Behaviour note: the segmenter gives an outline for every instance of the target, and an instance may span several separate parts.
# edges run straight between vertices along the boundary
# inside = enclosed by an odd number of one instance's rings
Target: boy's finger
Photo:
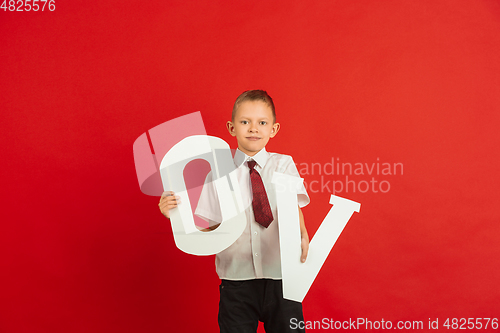
[[[163,200],[173,200],[180,199],[180,196],[172,195],[164,195],[166,196],[162,196],[160,200],[160,201]]]
[[[164,201],[167,202],[169,204],[178,204],[182,201],[180,201],[180,197],[167,197],[169,198]]]
[[[165,196],[160,198],[159,204],[163,203],[164,202],[180,202],[180,197],[178,196],[173,197],[175,196],[168,195],[170,196]]]
[[[170,210],[175,208],[179,205],[176,203],[164,203],[160,205],[159,206],[160,210]]]
[[[166,200],[161,202],[157,205],[160,207],[173,207],[177,206],[179,202],[174,200]]]

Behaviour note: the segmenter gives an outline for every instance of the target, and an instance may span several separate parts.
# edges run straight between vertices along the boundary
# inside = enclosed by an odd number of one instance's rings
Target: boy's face
[[[268,141],[276,135],[280,127],[279,123],[273,123],[273,116],[271,108],[265,103],[261,101],[245,101],[240,104],[236,111],[233,122],[229,121],[227,127],[231,135],[237,137],[238,148],[243,152],[249,156],[253,156],[267,145]]]

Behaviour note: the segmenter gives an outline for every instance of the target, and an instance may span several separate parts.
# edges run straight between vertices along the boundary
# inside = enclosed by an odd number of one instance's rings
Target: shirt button
[[[256,231],[253,233],[256,235],[259,233]]]
[[[258,253],[255,253],[256,258],[258,255]]]

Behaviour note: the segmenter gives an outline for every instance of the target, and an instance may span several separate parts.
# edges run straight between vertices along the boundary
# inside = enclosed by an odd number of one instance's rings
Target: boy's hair
[[[276,123],[276,118],[275,107],[272,99],[266,91],[262,90],[249,90],[242,93],[236,100],[233,107],[232,116],[232,120],[233,122],[237,110],[240,104],[246,101],[262,101],[271,108],[273,117],[273,123]]]

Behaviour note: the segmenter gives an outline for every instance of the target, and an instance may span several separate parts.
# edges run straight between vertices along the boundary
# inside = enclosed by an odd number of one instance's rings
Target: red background
[[[275,100],[281,131],[267,149],[292,155],[297,163],[329,163],[332,157],[351,163],[404,163],[404,175],[376,176],[391,183],[389,193],[338,193],[361,204],[360,214],[354,213],[303,303],[306,320],[365,318],[372,320],[423,320],[426,326],[429,319],[499,317],[500,293],[498,183],[500,106],[500,3],[496,1],[196,1],[57,1],[55,12],[0,12],[0,100],[2,140],[2,220],[0,230],[0,332],[217,332],[218,284],[213,258],[182,254],[175,246],[169,223],[158,211],[157,198],[144,195],[139,191],[131,148],[136,137],[160,123],[200,109],[208,133],[236,145],[225,129],[234,99],[245,89],[266,88]],[[311,193],[312,203],[303,210],[311,236],[329,211],[329,192]],[[303,174],[306,181],[320,180],[320,176]],[[358,176],[357,180],[371,180],[371,176]]]

